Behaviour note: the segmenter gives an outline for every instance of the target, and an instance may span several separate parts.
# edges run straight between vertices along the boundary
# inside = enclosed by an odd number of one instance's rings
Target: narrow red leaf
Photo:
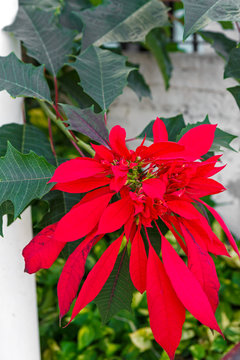
[[[133,206],[131,201],[129,201],[129,197],[127,197],[120,200],[109,205],[105,210],[102,215],[99,223],[98,234],[109,233],[117,230],[121,228],[127,221],[130,217],[134,210]]]
[[[227,250],[225,246],[217,237],[213,232],[210,225],[209,225],[207,220],[203,217],[202,217],[198,220],[191,220],[191,221],[184,219],[180,219],[189,230],[192,234],[195,240],[202,249],[207,251],[210,252],[215,255],[219,255],[230,256],[227,251]]]
[[[165,194],[166,189],[166,185],[163,180],[158,179],[154,178],[152,179],[148,179],[143,182],[143,190],[145,193],[145,194],[154,199],[163,199],[163,195]]]
[[[105,176],[103,177],[92,177],[81,179],[74,181],[70,182],[58,183],[51,189],[54,190],[59,190],[70,193],[84,193],[90,191],[99,187],[104,186],[110,184],[111,180],[111,179]]]
[[[59,182],[61,183],[74,181],[83,178],[85,178],[96,175],[105,171],[105,167],[102,165],[97,161],[91,158],[75,158],[64,163],[57,167],[55,171],[53,176],[49,182]]]
[[[213,175],[210,175],[214,169],[215,166],[217,162],[222,155],[216,155],[211,157],[205,161],[197,163],[198,165],[196,172],[196,176],[199,177],[208,177]],[[215,169],[220,169],[219,172],[224,166],[222,167],[217,168]],[[217,171],[218,173],[218,170]]]
[[[165,160],[179,158],[182,156],[180,154],[184,153],[184,146],[181,145],[174,142],[166,141],[167,142],[163,142],[155,143],[153,144],[148,147],[143,147],[141,154],[142,158],[150,158],[165,159]]]
[[[97,240],[94,233],[87,237],[75,250],[68,258],[64,266],[58,282],[57,290],[60,313],[60,319],[68,312],[72,302],[76,296],[81,281],[85,271],[85,263],[88,255],[92,247]]]
[[[199,282],[202,288],[207,296],[210,303],[215,314],[219,301],[218,297],[218,293],[220,286],[215,267],[215,265],[212,258],[208,255],[207,251],[203,250],[198,244],[195,240],[193,236],[187,228],[182,224],[181,228],[188,247],[188,268],[194,275]]]
[[[141,293],[143,293],[146,289],[146,281],[147,261],[147,257],[144,244],[140,232],[140,228],[139,228],[136,233],[131,246],[130,262],[129,267],[131,279],[136,289]]]
[[[203,177],[201,178],[195,178],[191,179],[186,188],[186,192],[191,195],[191,197],[195,198],[199,198],[202,197],[219,193],[225,191],[226,189],[223,185],[216,181],[212,179],[203,178]]]
[[[232,247],[238,255],[240,258],[240,254],[238,248],[234,239],[228,228],[225,223],[221,217],[217,212],[217,211],[207,204],[201,200],[199,199],[198,201],[204,205],[206,206],[206,207],[212,214],[221,226],[225,233]]]
[[[221,333],[220,329],[215,318],[211,305],[206,295],[198,281],[164,236],[162,236],[162,257],[164,266],[169,278],[170,278],[173,287],[178,297],[187,310],[197,319],[202,323],[207,326]]]
[[[81,202],[73,207],[59,222],[55,234],[55,240],[62,241],[66,242],[78,240],[91,232],[97,224],[103,212],[107,206],[113,194],[111,192],[106,194],[98,197],[88,201],[84,201],[87,196],[83,198]]]
[[[178,144],[183,145],[185,148],[184,159],[191,161],[194,160],[198,159],[203,155],[207,153],[210,149],[214,139],[214,136],[217,125],[205,124],[194,127],[194,128],[190,129],[187,133],[185,133],[182,137],[178,142]]]
[[[194,219],[199,218],[200,214],[196,208],[190,203],[186,201],[180,200],[170,200],[172,201],[167,201],[167,204],[170,210],[184,218],[189,219]]]
[[[48,226],[38,233],[23,250],[22,254],[24,258],[25,262],[25,271],[31,274],[36,272],[41,269],[46,269],[50,268],[62,250],[66,243],[54,240],[54,233],[57,226],[57,222]]]
[[[112,163],[114,159],[114,157],[111,151],[107,147],[103,145],[99,145],[91,144],[92,147],[95,151],[95,159],[100,160],[100,159],[105,160],[110,163]]]
[[[153,133],[154,143],[160,142],[163,141],[168,141],[168,133],[165,125],[163,121],[157,117],[153,125]]]
[[[185,318],[185,309],[176,294],[167,275],[163,265],[153,248],[150,245],[147,266],[147,298],[151,328],[156,341],[159,343],[168,354],[171,360],[174,359],[175,352],[181,340],[182,328]]]
[[[71,322],[81,310],[97,296],[101,290],[111,273],[115,264],[120,248],[123,237],[123,233],[119,238],[112,243],[102,255],[88,275],[82,287],[75,303],[70,321]]]
[[[182,239],[183,237],[179,223],[179,221],[177,217],[173,216],[168,216],[166,220],[165,217],[163,217],[161,218],[165,224],[169,229],[172,233],[186,255],[187,255],[187,249],[186,245]]]
[[[112,128],[109,135],[109,139],[112,150],[117,154],[122,157],[126,158],[126,159],[130,157],[130,152],[127,147],[126,144],[126,130],[118,125]]]

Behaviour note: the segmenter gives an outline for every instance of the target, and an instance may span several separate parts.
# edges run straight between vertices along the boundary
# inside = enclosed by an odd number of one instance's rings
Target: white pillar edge
[[[13,224],[8,227],[6,225],[6,217],[4,217],[4,225],[3,227],[4,237],[0,239],[0,317],[1,321],[0,332],[0,360],[40,360],[40,350],[38,324],[36,291],[35,276],[24,273],[24,263],[22,255],[22,250],[32,237],[32,233],[31,212],[29,207],[22,215],[21,219],[17,219]],[[12,23],[17,12],[18,8],[18,0],[8,0],[0,2],[0,56],[6,56],[13,51],[16,55],[20,57],[20,43],[10,35],[2,31],[4,27]],[[22,101],[20,98],[16,99],[11,98],[5,90],[0,93],[0,126],[9,123],[22,123]]]

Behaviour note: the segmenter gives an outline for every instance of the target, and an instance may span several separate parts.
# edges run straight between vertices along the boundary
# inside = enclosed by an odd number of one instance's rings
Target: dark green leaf
[[[87,136],[91,139],[101,144],[108,146],[108,132],[106,127],[104,123],[103,114],[101,113],[98,114],[94,113],[93,108],[81,109],[73,106],[67,105],[61,105],[66,114],[68,119],[67,123],[70,125],[70,129],[81,133]]]
[[[210,22],[215,21],[240,21],[240,0],[197,0],[183,0],[185,11],[185,13],[184,40],[190,35],[209,24]]]
[[[211,148],[210,151],[217,151],[221,150],[222,147],[235,151],[230,145],[231,142],[237,137],[218,128],[216,128],[214,140]],[[208,116],[206,116],[205,120],[201,122],[198,122],[193,124],[189,124],[184,128],[183,128],[181,132],[177,138],[177,141],[188,131],[193,128],[200,125],[205,124],[210,124],[210,122]]]
[[[12,97],[20,97],[18,96],[31,97],[41,99],[51,102],[51,100],[49,88],[43,74],[44,68],[43,66],[35,67],[31,64],[26,64],[22,62],[18,59],[14,53],[12,53],[5,57],[0,57],[0,91],[5,90],[9,92]]]
[[[80,56],[76,58],[76,62],[69,64],[78,71],[81,82],[81,84],[85,92],[93,98],[105,112],[108,109],[109,105],[114,101],[116,97],[122,93],[123,89],[127,84],[127,77],[132,68],[126,66],[126,57],[114,53],[110,51],[91,46]]]
[[[227,89],[234,97],[239,108],[240,108],[240,86],[238,85],[239,86],[232,87]]]
[[[48,180],[52,177],[55,167],[51,165],[42,157],[37,156],[35,153],[31,152],[28,154],[23,154],[18,151],[9,143],[8,144],[6,155],[0,159],[0,204],[1,204],[8,200],[11,201],[14,207],[14,219],[18,216],[33,199],[42,198],[52,188],[52,184],[47,184]]]
[[[19,5],[22,6],[26,5],[30,6],[34,6],[39,8],[42,9],[55,10],[59,8],[60,8],[60,2],[57,0],[19,0]]]
[[[224,76],[224,78],[227,78],[232,77],[236,79],[240,79],[240,48],[236,48],[231,51],[229,59],[225,69]]]
[[[151,91],[142,74],[137,70],[134,70],[130,72],[127,79],[128,83],[128,87],[129,87],[135,92],[141,102],[142,97],[147,97],[152,98],[151,93]]]
[[[93,103],[95,111],[99,112],[102,110],[101,109],[97,103],[89,96],[85,93],[79,83],[79,77],[76,71],[72,69],[72,71],[65,72],[60,78],[59,80],[60,90],[61,91],[68,96],[69,100],[71,101],[73,105],[77,105],[81,108],[85,108],[90,107]]]
[[[93,44],[98,46],[108,42],[129,42],[144,41],[145,37],[149,31],[155,27],[163,26],[167,24],[167,9],[161,1],[155,0],[112,0],[105,5],[101,5],[94,9],[86,10],[81,13],[81,17],[85,25],[82,43],[83,49],[84,49]]]
[[[49,206],[49,209],[47,213],[41,222],[40,227],[44,227],[49,225],[58,221],[77,203],[81,200],[82,196],[82,194],[75,194],[67,193],[60,191],[54,190],[45,195],[42,199],[42,200],[47,202]]]
[[[14,209],[13,205],[11,201],[4,201],[0,206],[0,236],[4,237],[3,236],[3,232],[2,228],[3,224],[3,219],[1,218],[5,215],[9,216],[8,217],[8,221],[7,224],[9,225],[13,222],[14,218],[13,216],[14,214]]]
[[[166,49],[167,43],[166,36],[163,30],[158,28],[159,29],[154,29],[147,35],[146,40],[146,44],[148,48],[152,53],[156,59],[158,65],[162,73],[165,85],[165,88],[168,89],[169,87],[169,82],[170,80],[173,67],[172,66],[171,60],[168,54],[167,47]]]
[[[11,124],[7,124],[0,127],[0,156],[2,156],[6,153],[7,145],[8,140],[12,144],[14,148],[21,152],[25,154],[31,151],[35,152],[38,156],[42,156],[49,162],[54,165],[57,165],[55,157],[53,155],[50,144],[47,138],[43,132],[35,126],[27,124],[22,125],[13,123]]]
[[[62,25],[70,29],[75,30],[81,31],[83,25],[81,19],[79,19],[79,15],[74,12],[77,12],[90,7],[92,6],[91,2],[88,0],[81,0],[79,3],[79,0],[66,0],[63,9],[59,18],[61,25]]]
[[[182,114],[169,118],[161,118],[165,124],[168,132],[168,140],[171,141],[176,141],[177,136],[186,125],[185,124]],[[152,127],[155,120],[152,120],[147,126],[138,137],[139,138],[144,138],[146,134],[148,140],[153,141],[153,136]]]
[[[125,247],[122,252],[119,254],[113,270],[104,286],[99,294],[94,301],[97,305],[99,309],[102,319],[103,323],[106,323],[113,315],[117,314],[120,310],[125,309],[130,311],[131,309],[132,296],[134,289],[134,287],[131,281],[129,270],[129,258]]]
[[[237,43],[233,40],[228,38],[222,33],[206,31],[200,31],[199,33],[203,38],[206,41],[211,44],[215,51],[226,60],[227,60],[232,49],[236,47]]]
[[[46,68],[55,76],[60,69],[68,59],[68,54],[70,56],[73,45],[73,40],[75,36],[75,32],[67,29],[60,29],[54,21],[54,12],[42,10],[28,6],[20,6],[15,20],[13,24],[4,28],[5,31],[13,32],[16,37],[23,42],[24,45],[27,49],[28,55],[36,59],[41,64],[45,64]]]

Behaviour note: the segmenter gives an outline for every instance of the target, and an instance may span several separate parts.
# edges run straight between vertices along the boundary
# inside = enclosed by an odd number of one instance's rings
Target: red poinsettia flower
[[[201,157],[209,151],[214,139],[215,125],[201,125],[191,129],[176,143],[168,141],[168,134],[164,124],[158,117],[153,126],[154,143],[148,147],[143,143],[134,151],[128,149],[125,142],[126,131],[118,125],[111,130],[109,138],[109,148],[102,145],[91,145],[95,151],[95,158],[77,158],[64,163],[57,168],[51,180],[55,184],[53,189],[74,193],[88,193],[58,223],[50,225],[37,235],[23,251],[27,272],[32,273],[42,268],[49,268],[59,254],[66,243],[86,237],[69,257],[63,269],[58,284],[58,293],[60,317],[65,315],[76,296],[83,276],[86,259],[93,246],[106,234],[123,228],[122,235],[109,246],[88,275],[78,295],[72,312],[71,321],[90,302],[98,295],[113,270],[124,236],[131,245],[130,262],[129,266],[131,279],[136,289],[142,293],[146,291],[149,310],[150,323],[155,339],[166,351],[172,360],[180,342],[186,309],[203,324],[221,333],[214,314],[218,305],[218,296],[219,284],[213,260],[209,254],[229,256],[225,246],[212,231],[204,212],[206,207],[221,225],[235,251],[239,254],[236,244],[226,225],[216,211],[200,199],[204,196],[219,193],[226,190],[221,184],[210,178],[224,167],[215,167],[220,156],[214,156],[205,161],[200,161]],[[159,218],[172,232],[188,259],[187,266],[161,232],[156,222]],[[159,231],[159,241],[161,241],[161,259],[154,249],[148,236],[147,228],[156,226]],[[148,248],[147,252],[141,235],[142,228],[146,233]],[[113,196],[118,200],[113,202]]]

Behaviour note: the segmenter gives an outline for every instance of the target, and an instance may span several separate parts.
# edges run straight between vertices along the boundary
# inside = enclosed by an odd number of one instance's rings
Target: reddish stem
[[[155,225],[161,237],[163,236],[162,231],[161,233],[160,229],[157,224],[156,220],[154,220]]]
[[[149,237],[147,231],[146,227],[144,225],[144,228],[146,235],[149,245],[150,246],[151,245]]]
[[[58,110],[58,107],[57,109],[56,105],[53,104],[53,107],[56,113],[57,118],[59,118],[64,122],[65,120]],[[70,130],[69,129],[70,134],[71,134],[75,141],[77,141],[77,138],[74,133]],[[65,126],[68,127],[68,125],[64,123]]]
[[[107,113],[105,111],[104,116],[105,127],[106,125],[107,127]]]
[[[56,153],[53,140],[52,132],[51,121],[49,117],[48,120],[48,128],[50,141],[51,149],[55,158],[56,158]]]
[[[138,139],[136,138],[129,138],[131,139],[126,139],[126,143],[127,142],[133,141]]]
[[[81,156],[84,157],[85,155],[84,154],[73,140],[70,140],[72,144]]]
[[[240,37],[240,26],[239,22],[235,22],[239,35]]]

